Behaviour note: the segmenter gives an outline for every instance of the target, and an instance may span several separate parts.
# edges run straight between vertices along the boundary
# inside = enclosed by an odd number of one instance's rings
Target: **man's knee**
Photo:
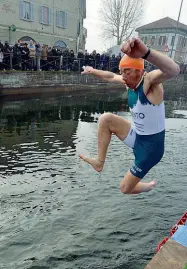
[[[113,118],[114,115],[111,113],[107,113],[109,112],[102,114],[99,119],[99,124],[103,124],[101,125],[106,124],[109,126],[112,122]]]
[[[123,183],[121,183],[120,186],[120,191],[124,194],[131,194],[132,190],[132,189],[125,184]]]
[[[130,170],[129,170],[120,183],[120,191],[124,194],[132,194],[133,190],[138,183],[139,183],[140,179],[141,178],[138,178],[131,173]]]

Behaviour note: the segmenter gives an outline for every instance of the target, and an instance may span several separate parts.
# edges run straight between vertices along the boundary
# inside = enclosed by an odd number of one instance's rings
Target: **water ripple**
[[[110,145],[105,167],[101,175],[79,159],[78,154],[83,153],[89,155],[97,155],[96,146],[97,122],[99,115],[96,111],[90,112],[90,106],[87,113],[77,107],[64,107],[64,120],[61,112],[61,119],[54,105],[48,114],[42,119],[41,112],[38,116],[36,111],[24,121],[18,126],[19,118],[15,116],[17,123],[7,127],[8,118],[2,124],[6,125],[1,131],[0,159],[0,184],[1,188],[0,199],[1,207],[0,211],[1,217],[0,236],[1,240],[0,253],[0,268],[5,269],[73,269],[143,269],[154,253],[157,245],[168,233],[171,227],[186,210],[186,171],[187,153],[186,149],[187,133],[187,119],[175,118],[167,118],[166,123],[167,127],[165,156],[157,166],[151,170],[145,180],[155,178],[159,181],[157,187],[153,192],[130,197],[122,195],[119,190],[120,181],[133,162],[133,156],[132,151],[123,145],[117,138],[113,137]],[[120,111],[122,117],[129,118],[129,113]],[[39,107],[45,104],[41,103]]]

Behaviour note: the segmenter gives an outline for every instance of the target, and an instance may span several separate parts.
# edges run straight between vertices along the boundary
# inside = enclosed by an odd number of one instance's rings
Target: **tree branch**
[[[103,0],[102,3],[102,8],[100,12],[103,22],[102,27],[103,37],[105,37],[105,39],[111,39],[116,38],[116,44],[121,44],[125,39],[130,37],[138,25],[143,13],[143,0]]]

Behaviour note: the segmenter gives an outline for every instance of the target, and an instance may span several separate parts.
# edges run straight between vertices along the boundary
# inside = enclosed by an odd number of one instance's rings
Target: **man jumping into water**
[[[111,82],[120,83],[127,88],[128,94],[128,101],[130,110],[133,120],[133,125],[121,117],[111,113],[102,114],[99,120],[98,135],[98,152],[96,158],[90,158],[81,154],[80,158],[91,165],[96,171],[101,172],[105,162],[107,151],[113,133],[126,145],[133,149],[135,159],[134,163],[122,180],[120,184],[120,189],[123,194],[137,194],[143,192],[147,192],[153,189],[157,183],[154,181],[147,183],[140,182],[152,167],[153,167],[162,159],[164,152],[165,130],[165,111],[163,97],[163,87],[161,83],[178,75],[180,70],[178,65],[170,58],[165,55],[150,49],[138,38],[133,38],[122,45],[121,51],[125,54],[121,60],[119,66],[121,76],[111,72],[94,69],[88,66],[84,67],[83,74],[91,74]],[[158,69],[148,73],[144,72],[144,59],[155,65]]]

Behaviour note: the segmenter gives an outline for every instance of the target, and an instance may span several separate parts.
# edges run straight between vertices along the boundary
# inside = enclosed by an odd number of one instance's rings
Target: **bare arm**
[[[115,73],[108,71],[98,70],[93,68],[89,66],[83,67],[84,71],[83,70],[82,74],[91,74],[103,79],[107,81],[116,83],[120,83],[124,84],[124,82],[121,75],[116,75]]]
[[[151,72],[147,74],[149,76],[151,85],[158,84],[159,84],[178,75],[180,71],[180,69],[179,67],[172,59],[165,55],[153,50],[151,50],[150,54],[147,58],[147,62],[148,61],[153,64],[160,69],[152,71]]]

